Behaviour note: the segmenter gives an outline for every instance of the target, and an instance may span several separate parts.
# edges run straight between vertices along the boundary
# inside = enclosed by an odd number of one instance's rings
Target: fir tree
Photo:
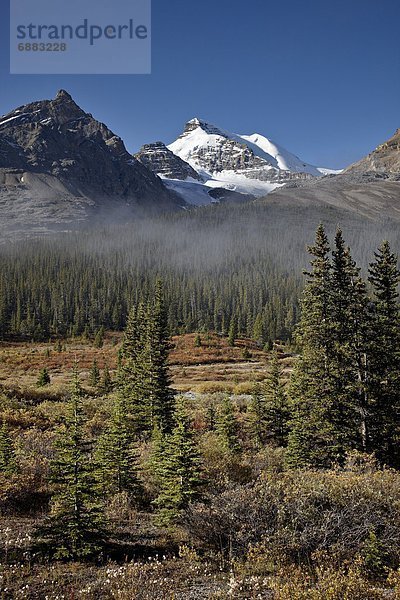
[[[206,411],[206,421],[207,429],[210,431],[214,431],[216,428],[217,419],[217,415],[215,407],[213,403],[210,403]]]
[[[149,373],[150,365],[150,348],[148,336],[149,322],[148,312],[143,304],[132,309],[129,314],[122,347],[119,357],[119,364],[117,378],[118,393],[125,398],[127,409],[130,415],[135,432],[140,435],[145,434],[152,430],[152,408],[150,404],[150,377]]]
[[[14,446],[13,442],[9,433],[7,425],[4,420],[2,426],[0,429],[0,472],[7,474],[13,474],[16,470],[16,462]]]
[[[265,398],[262,393],[261,386],[257,384],[254,389],[250,403],[248,412],[249,414],[249,424],[250,434],[255,447],[260,449],[265,444],[268,438],[268,422],[266,416]]]
[[[175,424],[171,433],[162,437],[161,429],[157,433],[155,454],[153,454],[153,464],[159,486],[159,493],[154,503],[157,508],[159,522],[163,524],[169,524],[177,518],[181,510],[185,508],[199,496],[199,489],[201,482],[200,459],[193,433],[182,398],[177,399],[174,417]]]
[[[264,321],[262,315],[259,313],[256,318],[254,323],[253,330],[253,338],[257,343],[260,347],[263,347],[265,343],[264,325]]]
[[[329,249],[324,231],[321,226],[317,232],[317,244],[309,250],[314,257],[312,263],[313,269],[305,289],[298,335],[302,353],[290,385],[293,413],[287,458],[290,466],[328,466],[335,462],[344,460],[345,453],[353,448],[366,450],[368,434],[368,352],[367,335],[369,324],[367,291],[349,249],[345,245],[341,230],[337,230],[331,264],[328,257]]]
[[[331,364],[330,370],[333,382],[332,396],[334,403],[331,417],[334,423],[344,450],[355,448],[366,450],[367,424],[366,418],[367,402],[367,395],[366,384],[367,379],[366,366],[366,334],[368,326],[368,303],[365,284],[360,277],[359,270],[351,256],[349,248],[345,246],[341,230],[337,229],[335,240],[335,248],[332,254],[332,287],[331,336],[333,344],[330,360]]]
[[[97,494],[90,461],[88,444],[85,440],[84,429],[84,418],[81,395],[81,387],[76,369],[73,378],[72,392],[69,403],[65,427],[61,432],[57,444],[57,454],[51,465],[52,481],[55,487],[48,523],[36,533],[39,543],[54,555],[55,559],[80,560],[99,553],[103,545],[103,517]]]

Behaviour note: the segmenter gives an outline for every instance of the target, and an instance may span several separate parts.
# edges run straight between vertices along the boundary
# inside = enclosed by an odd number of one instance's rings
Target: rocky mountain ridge
[[[178,209],[186,203],[165,187],[160,179],[127,151],[122,140],[103,124],[81,109],[66,91],[60,90],[54,99],[35,102],[20,107],[0,118],[0,199],[1,225],[9,222],[9,214],[13,215],[12,227],[24,229],[27,222],[40,230],[43,216],[57,229],[67,227],[70,222],[94,220],[100,214],[114,214],[114,218],[123,218],[149,212]]]

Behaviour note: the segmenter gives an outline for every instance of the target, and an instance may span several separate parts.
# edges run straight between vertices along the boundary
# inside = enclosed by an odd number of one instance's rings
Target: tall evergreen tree
[[[324,231],[320,227],[317,233],[317,243],[310,251],[315,257],[312,263],[313,269],[306,286],[302,308],[302,316],[299,327],[299,337],[302,353],[291,383],[291,391],[293,414],[287,458],[290,466],[328,466],[334,462],[343,460],[346,452],[354,448],[366,451],[373,450],[370,442],[372,421],[370,407],[370,374],[373,366],[368,359],[371,353],[370,334],[370,317],[365,284],[360,277],[359,270],[351,256],[350,250],[345,245],[341,230],[337,230],[331,265],[328,258],[328,248]]]
[[[150,402],[149,375],[150,360],[149,355],[148,324],[149,316],[145,306],[141,303],[137,307],[133,307],[129,314],[121,352],[119,356],[119,364],[117,378],[118,393],[125,398],[127,409],[130,414],[135,433],[139,435],[145,434],[152,430],[152,414]]]
[[[370,265],[369,274],[369,280],[373,287],[375,302],[372,316],[371,339],[371,349],[369,359],[370,423],[371,450],[375,451],[378,458],[389,465],[400,466],[400,424],[399,420],[400,414],[400,315],[398,299],[398,286],[400,279],[397,256],[392,252],[389,243],[385,240],[375,254],[375,261]]]
[[[170,347],[162,283],[157,281],[154,300],[146,306],[140,305],[130,313],[124,339],[122,357],[119,379],[119,387],[126,400],[137,433],[148,435],[157,423],[165,433],[171,430],[173,423],[174,393],[170,386],[171,383],[167,361]]]
[[[265,397],[259,384],[256,384],[254,388],[248,410],[250,435],[253,443],[256,448],[262,448],[268,440],[269,429],[269,425],[266,413],[266,406]]]
[[[259,346],[262,347],[264,346],[266,341],[264,331],[264,320],[261,314],[259,313],[258,313],[254,322],[252,336]]]
[[[331,315],[332,327],[331,333],[333,345],[331,360],[331,371],[334,383],[332,394],[335,409],[331,417],[336,418],[335,427],[340,435],[342,444],[344,449],[355,448],[367,450],[367,356],[368,302],[365,284],[360,277],[360,270],[352,258],[350,250],[345,244],[341,230],[337,229],[335,240],[335,248],[332,254],[332,311]]]
[[[110,392],[113,386],[113,382],[111,378],[110,372],[107,364],[105,364],[101,377],[100,382],[100,389],[103,393],[107,394],[106,393]]]
[[[330,374],[330,358],[332,351],[331,324],[330,318],[331,313],[332,272],[329,254],[330,248],[324,227],[320,225],[317,230],[315,244],[308,249],[311,255],[311,272],[307,273],[307,280],[302,300],[301,319],[296,334],[296,339],[302,353],[297,363],[290,385],[291,409],[291,429],[288,441],[287,460],[290,467],[327,466],[340,452],[333,429],[329,422],[329,409],[331,401],[332,385]]]
[[[65,559],[80,560],[99,553],[103,545],[103,519],[102,508],[99,502],[92,470],[92,466],[89,460],[89,449],[84,433],[84,415],[82,406],[81,389],[77,371],[75,369],[73,378],[72,391],[69,403],[65,426],[61,432],[56,447],[56,457],[52,463],[52,481],[55,487],[55,491],[52,498],[51,510],[48,521],[36,534],[40,544],[52,552],[56,559]]]
[[[93,344],[95,348],[102,348],[104,344],[104,336],[105,332],[104,330],[104,326],[101,326],[96,333]]]
[[[165,306],[163,286],[162,282],[158,279],[156,286],[154,302],[150,307],[150,312],[148,328],[149,362],[149,382],[150,402],[152,425],[156,422],[159,424],[163,431],[170,432],[173,424],[174,402],[174,393],[171,387],[171,381],[168,364],[168,357],[170,348],[169,335],[167,321],[167,316]]]

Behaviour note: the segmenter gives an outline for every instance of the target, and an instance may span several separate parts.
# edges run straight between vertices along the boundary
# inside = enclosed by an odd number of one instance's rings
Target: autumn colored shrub
[[[186,516],[186,526],[189,533],[195,538],[227,556],[243,558],[251,546],[261,544],[266,562],[312,564],[316,553],[325,552],[336,565],[364,554],[373,530],[377,543],[382,550],[381,558],[387,566],[397,566],[400,558],[400,474],[389,470],[363,473],[357,473],[349,471],[303,471],[280,473],[264,473],[256,483],[228,487],[224,492],[209,496],[206,502],[192,506]]]

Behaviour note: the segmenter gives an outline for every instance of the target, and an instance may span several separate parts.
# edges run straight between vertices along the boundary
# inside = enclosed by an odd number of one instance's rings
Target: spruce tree
[[[106,496],[128,491],[132,499],[137,500],[140,492],[140,487],[137,475],[137,460],[132,431],[128,417],[125,398],[118,396],[115,400],[110,423],[106,432],[99,440],[95,457],[96,469],[96,476],[100,493]]]
[[[334,461],[343,456],[343,450],[339,436],[331,417],[334,384],[331,371],[331,360],[333,347],[332,330],[332,269],[330,259],[330,249],[324,226],[320,225],[317,230],[315,244],[308,249],[311,255],[311,272],[307,273],[307,280],[302,300],[301,318],[296,334],[296,339],[301,351],[301,355],[297,362],[290,384],[291,414],[292,414],[286,459],[289,467],[328,466]]]
[[[236,342],[236,340],[238,333],[238,327],[237,318],[236,316],[232,316],[230,323],[228,337],[228,342],[229,346],[234,347]]]
[[[171,431],[173,421],[174,393],[170,386],[171,382],[167,361],[170,347],[162,282],[157,281],[154,300],[146,305],[141,304],[132,310],[129,316],[122,349],[122,359],[118,377],[120,393],[125,396],[128,409],[132,417],[134,428],[138,434],[148,436],[156,424],[165,432]]]
[[[94,389],[98,386],[100,379],[100,373],[96,359],[94,359],[92,365],[89,376],[89,383]]]
[[[50,515],[46,524],[36,532],[36,536],[40,545],[50,551],[56,559],[71,560],[80,560],[98,554],[101,550],[104,542],[103,533],[103,519],[102,508],[97,495],[95,482],[89,457],[89,447],[84,434],[84,426],[85,420],[82,406],[81,389],[78,375],[75,368],[73,379],[72,390],[64,429],[60,433],[56,446],[56,456],[51,465],[51,477],[55,490],[52,499]]]
[[[262,348],[265,344],[264,323],[264,319],[260,313],[258,313],[255,320],[253,328],[253,338],[257,343]]]
[[[106,394],[112,390],[113,384],[108,366],[109,365],[105,364],[100,381],[100,388],[102,392]]]
[[[159,487],[159,492],[154,502],[157,509],[159,523],[169,524],[177,518],[181,510],[187,507],[192,502],[198,498],[201,481],[200,458],[192,428],[182,398],[178,398],[176,404],[174,415],[175,424],[171,433],[162,436],[162,432],[159,428],[155,433],[155,450],[152,461]]]
[[[119,356],[119,362],[117,376],[117,389],[119,394],[125,398],[127,409],[131,417],[133,429],[137,435],[144,435],[151,431],[152,417],[150,404],[149,377],[149,354],[148,331],[148,312],[143,304],[139,304],[138,307],[133,307],[129,313],[122,346]]]
[[[39,373],[36,386],[40,387],[44,387],[50,384],[51,380],[50,376],[48,372],[47,368],[43,368]]]
[[[254,388],[248,411],[250,435],[253,443],[256,448],[262,448],[265,444],[267,442],[269,430],[266,414],[265,398],[262,392],[261,386],[258,383]]]
[[[375,254],[375,259],[369,269],[369,280],[373,287],[375,301],[372,315],[371,338],[371,348],[369,356],[370,426],[370,450],[374,451],[379,459],[384,463],[398,467],[400,466],[400,450],[399,446],[400,436],[399,416],[400,412],[400,315],[398,299],[398,286],[400,279],[397,257],[391,250],[389,243],[385,240]]]
[[[262,393],[264,397],[264,414],[262,417],[268,431],[268,439],[278,446],[285,446],[287,442],[289,414],[289,408],[284,385],[282,381],[282,370],[280,366],[278,353],[275,349],[272,354],[270,368],[266,379],[262,385]]]
[[[94,340],[93,345],[95,348],[102,348],[104,344],[104,335],[105,333],[104,328],[105,327],[101,326],[96,333]]]
[[[2,426],[0,429],[0,472],[6,474],[13,474],[16,470],[16,460],[14,446],[13,442],[9,433],[7,425],[4,420]]]
[[[217,431],[223,447],[229,452],[235,454],[241,452],[241,447],[239,437],[239,429],[238,422],[236,417],[234,405],[230,396],[226,394],[223,399],[221,407],[219,408],[217,420]]]
[[[170,346],[166,312],[165,307],[164,295],[162,282],[159,280],[156,284],[155,296],[154,301],[150,307],[150,313],[148,325],[149,363],[149,379],[148,388],[150,393],[151,425],[157,422],[163,431],[170,432],[173,424],[174,402],[174,393],[171,387],[171,381],[168,364],[168,358]]]
[[[335,248],[332,254],[332,311],[331,316],[332,328],[331,333],[333,345],[331,360],[331,372],[334,384],[333,392],[334,408],[331,418],[336,420],[335,426],[341,438],[341,442],[344,449],[357,448],[365,451],[367,447],[367,409],[368,399],[366,383],[368,378],[366,366],[367,361],[368,302],[365,284],[360,277],[359,270],[351,256],[350,249],[346,246],[340,229],[338,229],[335,238]]]
[[[303,297],[302,314],[297,337],[302,353],[291,381],[292,416],[287,459],[289,466],[301,467],[310,466],[327,467],[336,462],[342,462],[347,451],[353,448],[367,450],[368,426],[368,322],[368,302],[365,285],[359,274],[359,270],[351,256],[350,250],[345,245],[340,228],[336,233],[332,261],[329,260],[329,248],[324,230],[321,226],[317,231],[316,245],[309,250],[313,256],[312,267]]]

